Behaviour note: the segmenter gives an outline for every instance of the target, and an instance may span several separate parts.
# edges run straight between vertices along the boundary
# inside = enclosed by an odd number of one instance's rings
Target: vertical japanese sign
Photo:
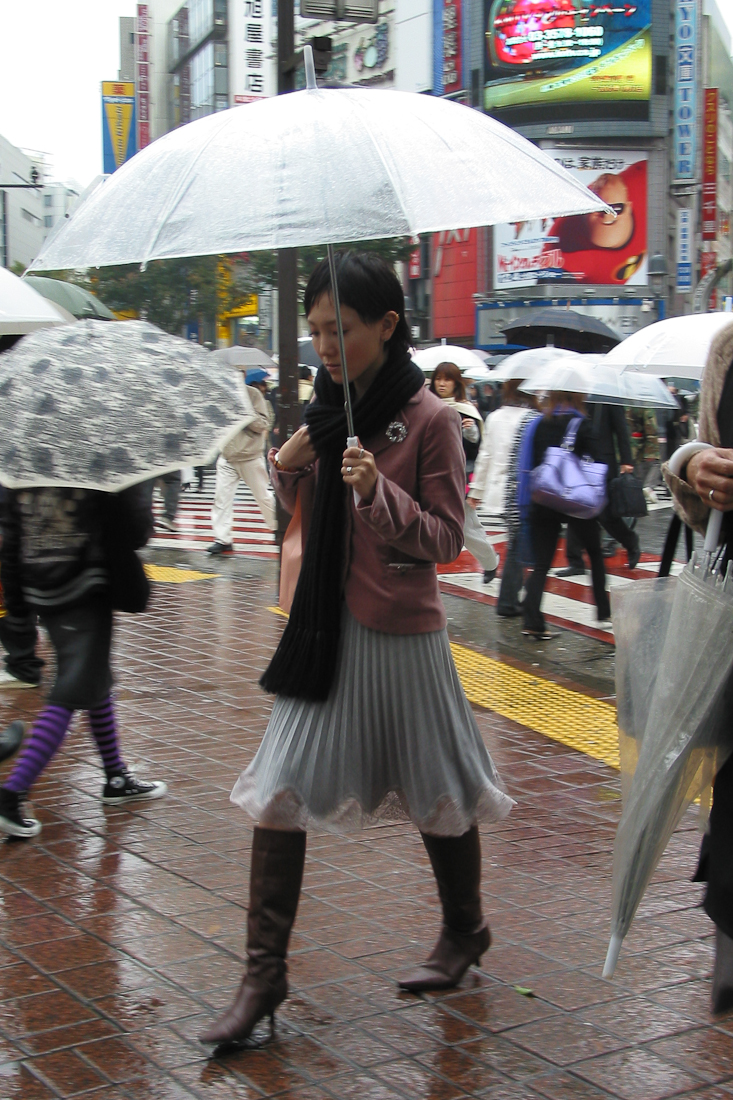
[[[702,239],[708,241],[717,239],[717,169],[718,89],[707,87],[704,91],[703,141],[702,223]]]
[[[274,70],[271,62],[271,21],[272,5],[266,0],[237,0],[230,7],[231,28],[230,41],[230,90],[234,104],[247,103],[276,93],[273,83]]]
[[[433,95],[445,95],[460,91],[463,87],[461,37],[461,0],[434,0],[434,22]]]
[[[147,4],[137,4],[136,58],[137,80],[138,134],[138,145],[141,150],[150,143],[150,88],[149,65],[149,16]]]
[[[103,168],[104,174],[111,174],[137,152],[135,116],[135,85],[131,82],[122,82],[102,81]]]
[[[675,89],[673,139],[673,180],[690,180],[696,178],[696,96],[697,0],[675,0]]]
[[[676,288],[680,291],[690,290],[692,286],[692,211],[688,208],[679,208],[677,214],[677,265]]]

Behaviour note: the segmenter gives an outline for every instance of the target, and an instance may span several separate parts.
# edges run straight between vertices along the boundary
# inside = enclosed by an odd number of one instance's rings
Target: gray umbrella
[[[117,319],[112,311],[94,295],[83,288],[63,280],[30,275],[22,280],[44,297],[62,308],[73,317],[77,319],[96,318],[102,320],[115,321]]]
[[[151,477],[192,465],[207,465],[232,436],[255,419],[239,373],[213,369],[209,353],[188,341],[168,335],[147,322],[133,321],[110,324],[96,320],[35,332],[0,357],[0,403],[3,413],[3,430],[0,434],[0,482],[8,487],[65,486],[116,491]]]

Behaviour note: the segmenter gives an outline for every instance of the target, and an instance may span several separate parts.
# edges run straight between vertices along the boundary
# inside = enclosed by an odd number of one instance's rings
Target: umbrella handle
[[[623,939],[623,936],[619,933],[613,933],[610,940],[607,954],[602,974],[603,979],[609,979],[613,977],[618,960]]]
[[[335,310],[339,348],[345,400],[345,409],[347,421],[348,437],[352,439],[355,435],[351,397],[348,379],[347,366],[340,306],[334,249],[332,244],[327,244],[327,251],[331,284],[331,292]]]
[[[722,523],[723,513],[716,509],[711,509],[708,521],[704,546],[704,551],[712,553],[717,550]]]

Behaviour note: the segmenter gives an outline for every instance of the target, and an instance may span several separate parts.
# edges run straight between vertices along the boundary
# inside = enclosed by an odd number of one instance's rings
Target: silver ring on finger
[[[708,495],[711,502],[714,500],[714,489],[711,489]]]
[[[351,475],[352,473],[352,467],[347,465],[346,470],[347,475]]]
[[[361,450],[360,448],[359,458],[362,459],[363,459],[365,452],[363,448]]]

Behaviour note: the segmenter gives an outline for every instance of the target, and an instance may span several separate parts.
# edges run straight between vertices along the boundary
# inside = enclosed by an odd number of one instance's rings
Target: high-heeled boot
[[[733,1008],[733,940],[716,925],[716,949],[712,990],[712,1012],[717,1015]]]
[[[490,930],[482,915],[480,891],[481,854],[478,829],[476,825],[459,837],[439,837],[421,834],[434,871],[443,912],[443,925],[437,944],[426,962],[397,980],[401,988],[414,992],[452,988],[458,984],[469,966],[479,963],[480,957],[491,944]]]
[[[251,859],[250,896],[247,926],[247,969],[234,1003],[201,1037],[202,1043],[231,1044],[247,1039],[258,1022],[268,1015],[274,1024],[274,1012],[288,994],[286,957],[290,933],[295,919],[301,886],[306,846],[306,833],[258,828],[254,830]]]

